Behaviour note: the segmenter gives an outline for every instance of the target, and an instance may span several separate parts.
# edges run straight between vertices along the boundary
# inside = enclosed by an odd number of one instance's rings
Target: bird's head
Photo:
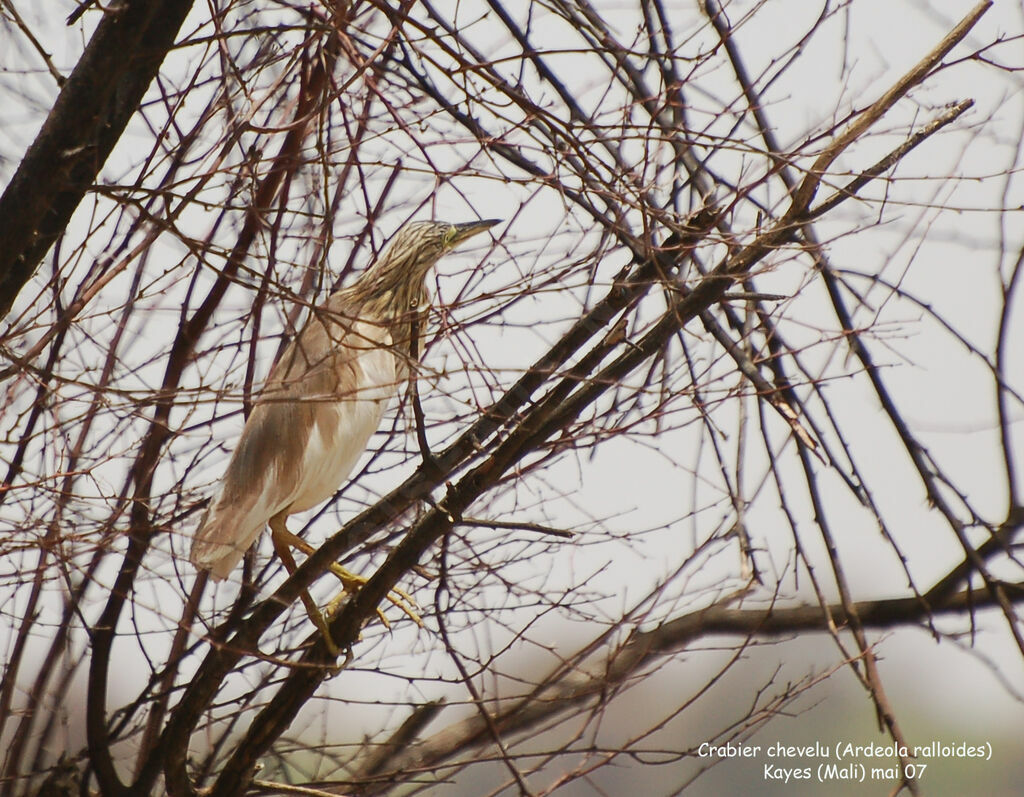
[[[406,224],[393,237],[373,265],[364,272],[351,289],[356,296],[381,303],[396,312],[405,312],[412,302],[420,303],[418,298],[425,290],[423,284],[427,273],[437,260],[470,238],[498,224],[500,220],[491,219],[459,223],[420,221]]]
[[[392,239],[382,254],[380,260],[395,263],[397,267],[404,267],[416,272],[420,268],[425,270],[444,254],[453,250],[470,238],[498,224],[500,220],[491,219],[459,223],[431,221],[412,222],[401,228]]]

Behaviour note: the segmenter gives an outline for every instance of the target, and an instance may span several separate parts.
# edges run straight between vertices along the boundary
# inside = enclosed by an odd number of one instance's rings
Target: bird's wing
[[[304,509],[323,501],[339,487],[378,424],[383,409],[381,396],[366,394],[366,366],[381,360],[374,382],[386,380],[390,362],[390,381],[395,382],[396,365],[387,331],[376,325],[345,319],[338,311],[326,317],[322,311],[315,314],[273,368],[235,448],[217,494],[196,533],[190,557],[196,565],[209,570],[214,577],[224,578],[234,569],[272,516],[288,508],[301,496]],[[313,449],[319,458],[330,452],[336,462],[309,462]],[[363,398],[376,399],[367,405]]]

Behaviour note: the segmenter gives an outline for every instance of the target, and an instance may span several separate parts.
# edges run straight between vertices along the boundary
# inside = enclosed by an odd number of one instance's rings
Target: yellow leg
[[[297,566],[289,546],[288,538],[293,536],[287,529],[285,523],[286,513],[280,513],[270,519],[271,537],[275,551],[290,576],[296,571]],[[310,619],[320,632],[331,655],[337,657],[341,652],[331,637],[326,619],[307,590],[303,589],[300,598]]]
[[[281,549],[296,548],[308,556],[313,554],[316,549],[306,541],[288,530],[285,523],[287,512],[283,512],[271,519],[270,523],[275,549],[281,557]],[[329,617],[339,608],[347,593],[356,593],[369,579],[351,572],[337,563],[330,563],[329,570],[341,581],[344,591],[329,602],[325,615]],[[418,625],[422,627],[422,620],[415,610],[415,601],[405,592],[397,588],[388,593],[388,600],[402,611]],[[326,627],[324,616],[317,609],[317,615],[324,626],[319,625],[313,614],[308,611],[313,599],[304,591],[304,604],[311,619],[321,629]],[[390,629],[390,623],[382,611],[378,608],[377,613],[383,624]],[[288,558],[294,563],[289,550]],[[282,555],[282,562],[287,563]]]
[[[345,592],[333,599],[328,605],[326,615],[331,616],[339,607],[346,593],[355,593],[367,582],[367,578],[351,572],[337,563],[332,563],[328,568],[341,582]],[[422,627],[422,620],[415,610],[415,602],[409,594],[395,587],[386,598],[394,605],[401,610],[418,625]],[[299,550],[308,556],[313,554],[316,549],[305,540],[284,529],[283,538],[290,546]],[[382,611],[378,609],[377,613],[383,624],[390,629],[391,625]]]

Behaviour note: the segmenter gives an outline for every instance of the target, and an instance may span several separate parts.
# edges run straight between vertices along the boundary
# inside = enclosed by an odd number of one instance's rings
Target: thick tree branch
[[[6,316],[17,296],[51,246],[63,232],[76,208],[96,178],[155,76],[192,5],[192,0],[127,0],[104,10],[103,17],[71,75],[67,78],[48,117],[0,199],[0,282],[0,317]]]

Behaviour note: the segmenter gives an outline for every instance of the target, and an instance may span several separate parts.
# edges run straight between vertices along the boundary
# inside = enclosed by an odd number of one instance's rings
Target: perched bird
[[[246,423],[217,491],[195,534],[190,560],[217,580],[227,577],[269,523],[275,550],[289,571],[295,568],[289,547],[311,553],[311,546],[287,530],[286,517],[314,507],[331,497],[349,474],[379,424],[386,407],[408,376],[414,329],[421,335],[430,297],[425,278],[439,258],[473,236],[499,223],[496,219],[455,224],[439,222],[412,222],[398,231],[374,263],[352,284],[331,295],[323,305],[314,309],[304,327],[275,364]],[[311,618],[324,631],[325,623],[310,611]],[[304,595],[304,604],[311,611],[312,599]],[[332,569],[345,580],[341,566]]]

